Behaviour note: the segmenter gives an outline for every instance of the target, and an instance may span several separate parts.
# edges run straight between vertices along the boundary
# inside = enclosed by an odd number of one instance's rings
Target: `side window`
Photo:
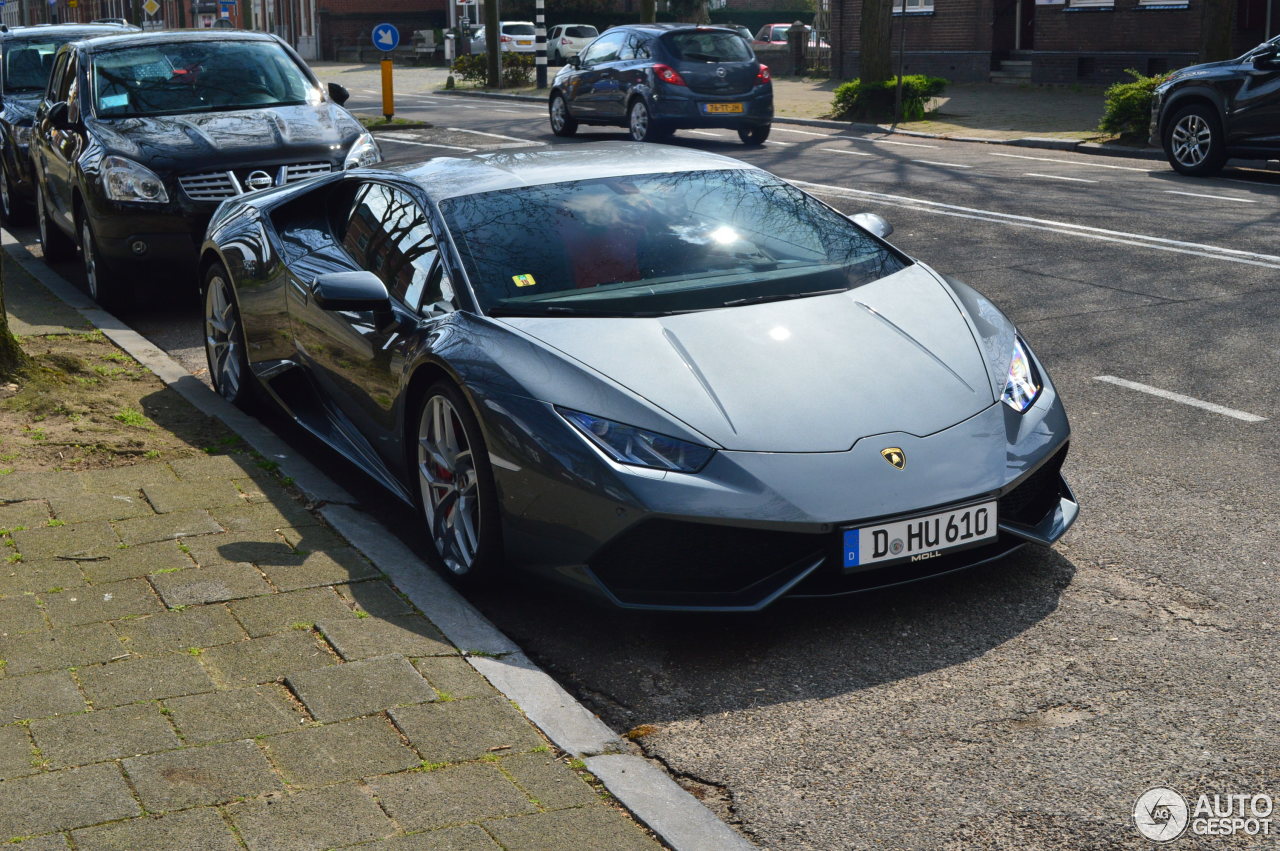
[[[49,85],[47,91],[47,95],[51,102],[57,103],[59,100],[58,94],[62,89],[62,81],[64,77],[69,56],[69,52],[64,52],[58,55],[54,68],[51,74]]]
[[[651,58],[648,46],[648,41],[642,34],[636,33],[630,33],[627,38],[625,45],[619,54],[619,59],[623,60],[646,59]]]
[[[80,122],[81,110],[79,93],[77,64],[73,56],[68,62],[64,78],[66,93],[59,99],[67,101],[68,107],[68,120],[73,124]]]
[[[369,183],[357,194],[342,239],[344,247],[359,266],[375,273],[384,281],[391,295],[411,309],[429,313],[447,312],[453,309],[453,290],[440,265],[438,246],[425,213],[408,193],[383,184]]]
[[[622,47],[626,33],[622,32],[607,33],[593,41],[584,53],[582,62],[586,67],[616,60]]]

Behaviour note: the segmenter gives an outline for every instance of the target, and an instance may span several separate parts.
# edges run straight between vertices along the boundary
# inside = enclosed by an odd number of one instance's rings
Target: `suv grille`
[[[193,200],[204,201],[219,201],[246,193],[245,180],[252,172],[260,170],[272,174],[265,169],[244,168],[235,170],[203,172],[179,176],[178,181],[184,193]],[[281,186],[329,173],[332,169],[328,162],[288,163],[275,170],[272,186]]]

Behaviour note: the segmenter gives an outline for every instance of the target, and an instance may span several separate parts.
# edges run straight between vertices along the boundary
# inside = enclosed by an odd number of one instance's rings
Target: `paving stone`
[[[414,612],[413,606],[396,592],[390,585],[380,580],[374,580],[333,586],[335,590],[358,609],[376,617],[383,618],[404,614],[410,614]]]
[[[251,685],[268,682],[299,672],[336,664],[331,655],[319,646],[309,631],[291,631],[277,635],[213,647],[205,651],[201,657],[202,662],[218,681],[232,687]]]
[[[271,593],[271,588],[256,568],[250,564],[239,563],[187,569],[153,575],[150,579],[167,606],[192,605],[224,601]]]
[[[257,562],[258,565],[276,587],[282,590],[294,590],[303,588],[352,582],[381,576],[381,572],[353,548],[343,547],[324,551],[309,552],[275,562]]]
[[[255,477],[264,472],[256,466],[256,462],[247,456],[223,454],[219,455],[204,455],[174,460],[169,465],[179,480],[190,482],[224,479],[228,480],[244,477]]]
[[[246,634],[230,612],[222,605],[201,605],[181,611],[164,612],[140,618],[116,622],[114,626],[124,647],[138,655],[154,655],[182,651],[192,647],[209,647],[243,640]]]
[[[9,726],[0,726],[0,781],[7,781],[15,778],[40,772],[41,768],[32,764],[34,754],[32,741],[24,725],[11,725]]]
[[[352,660],[397,653],[409,657],[440,655],[454,655],[458,652],[428,620],[420,615],[406,615],[386,618],[370,618],[336,621],[322,621],[317,625],[327,639],[345,659]]]
[[[407,834],[360,846],[359,851],[494,851],[501,848],[479,825],[464,825],[458,827],[436,830],[423,833]]]
[[[192,509],[208,509],[237,506],[244,503],[241,493],[230,480],[210,479],[191,482],[169,482],[144,485],[141,490],[156,512],[163,514]]]
[[[156,573],[192,567],[195,562],[181,550],[177,541],[162,541],[142,545],[96,551],[100,558],[96,560],[80,562],[80,567],[85,577],[89,582],[97,584],[151,575]]]
[[[418,755],[402,744],[396,732],[382,716],[366,718],[304,729],[262,739],[271,759],[294,788],[309,788],[402,770],[419,765]]]
[[[421,703],[435,699],[436,693],[407,660],[400,656],[387,656],[291,675],[288,679],[289,685],[317,720],[330,721],[366,715],[400,705]]]
[[[134,518],[113,523],[120,540],[131,546],[145,543],[218,533],[224,531],[205,509],[197,509],[166,514]]]
[[[227,810],[250,851],[313,851],[383,838],[395,832],[395,826],[369,795],[352,783],[286,795],[272,795],[263,799],[233,804]]]
[[[342,536],[326,526],[315,525],[297,528],[293,527],[285,527],[273,530],[279,535],[293,548],[305,554],[310,552],[323,551],[350,546],[348,541]]]
[[[241,847],[218,811],[212,808],[202,808],[134,819],[75,831],[74,836],[78,851],[157,851],[161,849],[180,849],[184,851],[235,851]]]
[[[231,603],[229,607],[251,636],[257,637],[287,630],[300,623],[313,624],[321,620],[355,618],[354,612],[329,588],[317,588],[300,591],[263,596]]]
[[[105,662],[120,656],[126,652],[112,630],[105,624],[88,624],[0,638],[0,657],[7,661],[6,672],[9,677],[46,670]]]
[[[55,627],[69,626],[114,620],[133,615],[149,614],[161,611],[165,608],[145,579],[129,579],[90,587],[71,588],[58,593],[39,595],[50,620]]]
[[[41,607],[33,594],[0,599],[0,636],[13,635],[45,629],[48,625],[45,620]]]
[[[217,687],[195,657],[183,654],[170,654],[165,656],[148,658],[134,658],[78,669],[77,676],[94,707],[100,709],[147,700],[154,700],[213,691]]]
[[[54,516],[70,524],[88,521],[104,521],[119,520],[155,514],[154,510],[135,488],[128,493],[87,493],[70,496],[50,497],[49,502]]]
[[[225,803],[240,797],[249,797],[280,790],[284,787],[254,741],[242,740],[126,759],[123,765],[144,807],[154,812]]]
[[[62,834],[48,834],[44,836],[30,838],[6,845],[4,851],[67,851],[68,847],[66,840]]]
[[[109,763],[61,771],[43,773],[4,782],[4,794],[0,796],[0,825],[5,825],[5,836],[30,836],[60,830],[66,830],[139,815],[140,809],[130,792],[119,767]]]
[[[567,848],[595,849],[607,848],[613,851],[656,851],[662,847],[619,811],[611,807],[599,804],[591,806],[486,822],[484,826],[493,833],[504,847],[532,851],[563,851]],[[567,846],[566,837],[573,837]]]
[[[518,815],[537,811],[525,795],[492,765],[481,762],[427,771],[414,771],[374,778],[368,782],[383,806],[402,827],[409,831],[426,830],[484,819]],[[606,843],[601,848],[612,847]]]
[[[110,524],[105,521],[90,521],[59,526],[37,526],[11,533],[12,538],[24,559],[50,558],[60,556],[86,555],[96,550],[115,545],[117,538]]]
[[[231,563],[274,563],[284,561],[297,561],[300,557],[278,532],[271,530],[244,532],[237,532],[191,539],[185,542],[189,548],[191,556],[200,566],[205,567]]]
[[[451,701],[396,708],[390,711],[392,719],[428,763],[455,762],[479,758],[498,746],[509,746],[503,753],[521,753],[546,744],[534,730],[530,722],[503,697]]]
[[[3,561],[3,557],[13,551],[0,548],[0,597],[20,596],[27,594],[41,594],[55,588],[77,588],[86,586],[77,562],[45,559],[28,559],[12,564]]]
[[[211,514],[225,529],[234,532],[267,531],[284,528],[321,525],[321,521],[295,501],[292,497],[286,497],[273,502],[263,503],[248,503],[238,506],[213,509]]]
[[[188,744],[203,744],[280,733],[298,729],[305,720],[271,685],[253,688],[216,692],[166,700],[165,707],[171,711],[170,719]]]
[[[25,676],[10,676],[0,680],[0,725],[20,720],[46,717],[83,711],[88,707],[69,672],[64,670]]]
[[[413,663],[418,670],[441,695],[457,699],[477,697],[492,697],[500,695],[488,681],[463,658],[455,656],[439,656],[414,659]]]
[[[154,752],[179,747],[180,743],[166,719],[154,704],[138,704],[114,709],[98,710],[78,715],[31,722],[30,730],[42,754],[55,767],[65,767]]]
[[[46,525],[51,516],[48,503],[43,499],[31,499],[22,501],[8,502],[0,502],[0,530],[10,530],[20,527],[29,528]]]
[[[594,803],[598,801],[597,792],[574,771],[548,753],[525,753],[503,758],[499,764],[525,792],[547,809],[557,809]]]
[[[0,498],[13,501],[43,499],[56,495],[83,493],[85,488],[80,474],[65,472],[32,471],[28,472],[15,472],[4,476],[0,488]]]
[[[86,492],[137,495],[141,487],[146,484],[176,481],[176,476],[166,463],[157,463],[133,465],[122,467],[96,470],[80,474],[82,485],[81,489]]]

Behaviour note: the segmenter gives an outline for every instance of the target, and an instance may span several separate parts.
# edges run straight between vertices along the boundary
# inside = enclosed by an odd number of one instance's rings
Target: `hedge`
[[[842,84],[835,89],[832,110],[832,117],[849,120],[893,118],[896,96],[897,78],[879,83],[864,84],[859,78]],[[949,81],[944,78],[921,75],[902,76],[902,120],[917,120],[924,117],[926,104],[929,98],[941,95]]]
[[[1146,77],[1134,69],[1126,69],[1126,73],[1133,77],[1133,81],[1114,83],[1104,92],[1105,108],[1099,127],[1101,131],[1129,140],[1146,140],[1150,127],[1153,89],[1167,78],[1167,74]]]

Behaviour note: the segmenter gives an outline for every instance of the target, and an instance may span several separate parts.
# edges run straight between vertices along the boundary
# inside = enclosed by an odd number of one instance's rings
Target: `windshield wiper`
[[[800,292],[796,293],[785,293],[753,296],[725,301],[722,306],[737,306],[812,297],[846,292],[848,288],[842,287],[827,290]]]

